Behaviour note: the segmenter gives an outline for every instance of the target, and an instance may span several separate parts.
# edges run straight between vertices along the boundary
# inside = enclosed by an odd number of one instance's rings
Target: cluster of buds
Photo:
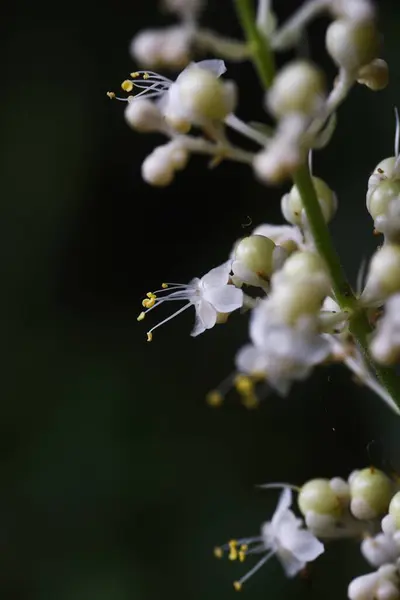
[[[220,559],[226,552],[230,560],[244,562],[250,555],[261,554],[262,558],[240,579],[234,582],[235,589],[240,590],[245,582],[273,556],[277,557],[288,577],[293,577],[303,570],[305,566],[323,553],[327,542],[342,539],[359,541],[361,553],[369,565],[376,568],[376,572],[355,578],[348,587],[348,599],[353,600],[398,600],[400,596],[400,495],[398,481],[372,466],[351,473],[347,480],[340,477],[312,479],[299,487],[289,484],[266,484],[261,488],[283,488],[278,506],[272,518],[261,526],[261,536],[234,539],[222,546],[215,548],[214,555]],[[291,509],[293,492],[297,493],[297,506],[302,518],[298,518]]]

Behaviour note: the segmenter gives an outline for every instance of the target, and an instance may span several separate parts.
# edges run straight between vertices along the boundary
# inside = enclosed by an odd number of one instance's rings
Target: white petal
[[[255,374],[264,373],[266,370],[266,362],[264,354],[259,349],[252,345],[247,345],[240,349],[236,356],[235,361],[236,366],[239,372],[244,373],[251,374]]]
[[[219,286],[227,284],[229,279],[229,275],[231,270],[231,261],[229,260],[219,266],[212,269],[205,275],[201,278],[203,288]]]
[[[303,569],[306,565],[305,561],[301,561],[289,552],[282,551],[278,551],[276,555],[280,562],[284,570],[287,577],[293,577]]]
[[[281,540],[282,546],[297,558],[299,561],[308,562],[315,560],[318,556],[324,552],[324,546],[313,534],[306,530],[300,529],[295,529],[289,524],[285,525],[280,528]]]
[[[202,300],[195,305],[197,316],[201,321],[206,329],[210,329],[215,325],[217,317],[217,312],[213,306],[209,302]]]
[[[376,572],[368,574],[356,578],[349,584],[348,589],[348,598],[351,600],[373,600],[375,593],[375,589],[378,583],[379,579],[379,574]]]
[[[229,313],[239,308],[243,305],[243,291],[232,285],[223,285],[225,286],[213,287],[208,287],[203,293],[203,298],[211,304],[218,312]]]
[[[285,487],[281,493],[272,521],[273,524],[279,521],[286,512],[290,507],[292,503],[292,492],[289,487]],[[292,511],[288,511],[292,514]]]
[[[196,318],[194,327],[191,333],[191,337],[195,337],[204,332],[206,329],[202,321],[197,315],[197,312],[196,314]]]
[[[209,60],[205,60],[194,63],[197,67],[204,69],[213,73],[218,77],[219,77],[227,71],[227,69],[224,60],[214,59]]]

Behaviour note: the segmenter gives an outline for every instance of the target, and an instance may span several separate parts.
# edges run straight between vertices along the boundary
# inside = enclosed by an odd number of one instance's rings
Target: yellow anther
[[[249,409],[253,409],[257,408],[259,404],[259,400],[255,394],[248,394],[242,396],[242,403],[245,408]]]
[[[167,289],[168,288],[168,284],[166,283],[162,283],[161,286],[163,289]]]
[[[134,72],[130,73],[130,76],[133,78],[137,78],[141,75],[140,74],[139,72]]]
[[[222,558],[223,556],[223,551],[221,547],[215,547],[214,550],[214,556],[217,558]]]
[[[147,341],[150,342],[151,342],[153,338],[153,334],[151,332],[147,332]]]
[[[242,544],[240,547],[240,551],[245,552],[249,551],[248,550],[248,545],[246,544]]]
[[[248,548],[247,544],[242,544],[240,547],[238,554],[240,563],[241,562],[244,562],[246,558],[246,555]]]
[[[122,82],[121,87],[125,92],[131,92],[133,88],[133,85],[131,81],[130,80],[126,80]]]
[[[239,581],[235,581],[233,584],[235,590],[237,591],[241,591],[242,587],[242,585]]]
[[[213,390],[207,394],[206,399],[207,404],[212,407],[220,407],[223,402],[223,398],[222,394],[218,391],[217,390]]]
[[[116,96],[114,92],[112,92],[108,91],[107,94],[108,98],[111,99],[115,99]]]
[[[228,542],[229,547],[237,547],[238,543],[237,540],[233,539]]]
[[[238,558],[238,553],[236,549],[232,548],[231,548],[228,556],[229,560],[234,561],[236,561]]]
[[[144,73],[143,75],[143,79],[146,80],[150,78],[150,75],[148,73]]]
[[[150,299],[156,299],[157,297],[154,293],[150,292],[149,292],[145,295]]]
[[[238,375],[235,379],[235,386],[236,390],[241,394],[246,395],[252,394],[254,386],[253,382],[250,378],[250,377],[243,375]]]
[[[145,316],[145,312],[141,312],[137,318],[137,321],[141,321],[144,320]]]
[[[142,302],[142,306],[143,306],[148,309],[153,307],[155,305],[156,301],[155,297],[150,299],[144,299]]]

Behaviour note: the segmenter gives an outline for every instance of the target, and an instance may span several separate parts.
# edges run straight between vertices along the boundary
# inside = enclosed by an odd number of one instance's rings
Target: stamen
[[[129,80],[124,80],[121,85],[122,90],[129,93],[130,92],[133,90],[133,83]]]
[[[240,591],[242,588],[243,584],[263,566],[274,554],[274,551],[271,551],[261,558],[253,568],[239,580],[234,582],[234,587],[236,591]]]
[[[152,332],[156,329],[172,319],[178,315],[189,308],[192,304],[193,303],[189,302],[177,311],[156,325],[151,329],[147,332],[147,336],[149,342],[152,338]],[[149,309],[150,310],[155,307],[154,306]]]
[[[214,550],[214,556],[219,559],[223,557],[223,549],[220,547],[215,547]]]

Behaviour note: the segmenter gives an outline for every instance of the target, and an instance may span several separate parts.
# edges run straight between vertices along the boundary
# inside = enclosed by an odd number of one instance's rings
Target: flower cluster
[[[330,185],[312,172],[312,153],[326,146],[336,130],[338,109],[356,84],[378,92],[388,84],[388,65],[380,57],[381,37],[377,29],[375,8],[369,0],[307,0],[287,22],[280,25],[269,0],[258,0],[256,12],[250,0],[234,0],[246,40],[231,40],[200,25],[203,0],[163,0],[163,9],[176,15],[179,22],[171,27],[142,31],[131,42],[131,55],[141,68],[173,68],[178,74],[171,78],[152,70],[136,70],[120,85],[127,95],[118,99],[126,102],[125,119],[134,132],[163,134],[167,140],[142,161],[142,176],[147,183],[161,188],[174,183],[176,174],[187,166],[193,153],[211,156],[210,167],[228,159],[249,166],[261,184],[277,185],[291,180],[291,188],[282,196],[281,211],[285,224],[260,223],[249,235],[236,241],[221,260],[222,264],[187,284],[165,283],[144,297],[138,320],[142,322],[151,310],[171,300],[185,303],[177,311],[147,330],[148,342],[157,328],[193,305],[196,315],[193,337],[227,321],[232,312],[249,313],[249,342],[236,352],[235,372],[207,396],[209,404],[218,407],[233,384],[248,409],[258,405],[260,386],[286,397],[294,383],[306,379],[317,366],[340,361],[356,376],[357,380],[377,394],[396,414],[400,413],[400,390],[393,367],[400,359],[400,126],[397,111],[394,155],[380,161],[366,181],[366,207],[373,220],[373,229],[382,241],[367,265],[365,277],[362,267],[356,291],[349,285],[327,229],[338,208],[338,198]],[[361,552],[376,572],[353,579],[347,592],[351,600],[394,600],[400,597],[400,493],[395,481],[377,469],[368,468],[352,473],[347,481],[340,478],[311,480],[299,488],[285,485],[274,517],[262,526],[261,536],[233,541],[215,551],[221,557],[226,549],[231,560],[244,561],[250,554],[263,554],[257,565],[235,584],[236,589],[275,554],[290,578],[323,552],[325,541],[345,537],[361,540]],[[242,121],[235,113],[240,99],[236,84],[226,78],[226,62],[252,60],[264,89],[263,106],[275,125]],[[332,83],[316,63],[302,59],[291,60],[275,73],[275,53],[295,48],[309,23],[323,12],[330,19],[325,35],[325,47],[338,71]],[[292,490],[296,490],[301,519],[291,510]],[[244,138],[247,145],[234,144],[229,137],[232,130]],[[207,52],[216,58],[202,60]]]
[[[234,582],[235,589],[239,591],[244,583],[272,557],[277,556],[287,577],[294,577],[325,551],[326,544],[334,540],[349,539],[359,543],[361,552],[367,563],[377,571],[357,577],[348,586],[348,596],[350,600],[372,600],[376,599],[398,600],[400,596],[400,494],[398,482],[377,468],[369,467],[351,473],[347,480],[337,477],[330,479],[321,478],[308,481],[299,487],[289,484],[266,484],[263,488],[283,488],[277,508],[270,521],[262,524],[260,536],[233,539],[226,544],[215,548],[214,553],[217,558],[222,558],[226,552],[230,560],[243,562],[253,555],[263,555],[256,564],[240,579]],[[302,518],[298,518],[291,509],[293,490],[297,495],[297,505]]]

